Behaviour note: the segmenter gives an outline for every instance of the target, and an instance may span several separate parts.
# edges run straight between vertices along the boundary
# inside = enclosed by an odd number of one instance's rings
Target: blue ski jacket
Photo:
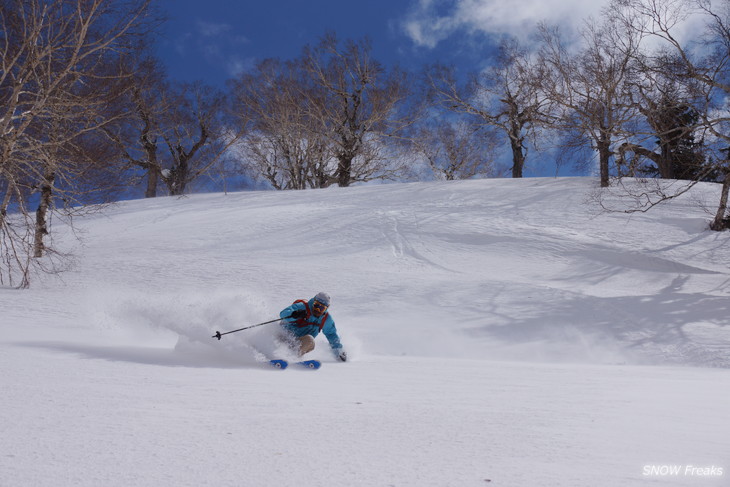
[[[312,298],[308,301],[302,300],[297,300],[291,305],[280,312],[280,317],[282,318],[281,325],[286,331],[297,337],[308,335],[315,337],[321,332],[323,332],[333,350],[340,350],[342,347],[334,322],[328,311],[318,318],[312,313],[314,298]],[[298,319],[288,318],[295,310],[305,310],[306,316]]]

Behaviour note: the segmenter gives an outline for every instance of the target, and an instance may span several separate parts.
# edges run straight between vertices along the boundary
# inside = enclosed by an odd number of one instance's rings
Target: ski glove
[[[346,352],[342,349],[340,349],[335,351],[337,355],[337,357],[340,361],[345,362],[347,361],[347,356]]]
[[[300,318],[304,318],[306,315],[306,311],[304,310],[296,310],[291,313],[290,318],[298,319]]]

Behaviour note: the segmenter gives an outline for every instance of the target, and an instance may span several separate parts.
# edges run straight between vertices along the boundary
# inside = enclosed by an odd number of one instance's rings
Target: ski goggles
[[[322,303],[318,301],[314,301],[312,306],[314,310],[320,312],[324,312],[328,307]]]

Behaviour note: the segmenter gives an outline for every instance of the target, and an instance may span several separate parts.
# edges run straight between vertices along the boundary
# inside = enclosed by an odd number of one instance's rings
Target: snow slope
[[[216,194],[127,202],[75,221],[83,246],[68,231],[59,244],[73,250],[79,262],[59,278],[45,277],[27,292],[0,288],[0,411],[0,486],[342,486],[535,486],[730,485],[730,328],[727,321],[730,298],[730,234],[705,231],[709,217],[700,204],[716,205],[718,187],[710,184],[646,214],[601,213],[591,201],[594,180],[568,178],[401,184],[292,192]],[[286,356],[274,341],[275,324],[212,339],[212,334],[275,318],[293,299],[310,297],[322,289],[333,295],[331,311],[352,360],[335,363],[322,336],[311,356],[326,362],[320,371],[272,370],[262,365],[263,356]]]

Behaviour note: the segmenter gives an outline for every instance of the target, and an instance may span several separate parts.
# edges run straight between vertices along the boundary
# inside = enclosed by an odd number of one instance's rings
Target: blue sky
[[[168,12],[169,19],[159,46],[159,52],[173,78],[187,80],[202,79],[216,85],[265,58],[276,57],[287,59],[297,56],[305,44],[314,43],[328,30],[334,31],[342,38],[360,38],[366,35],[372,39],[376,58],[386,63],[410,60],[413,49],[408,38],[397,26],[398,19],[404,15],[408,1],[368,0],[366,8],[353,8],[351,3],[343,0],[280,0],[235,2],[218,0],[163,0],[162,5]]]
[[[588,15],[599,15],[601,7],[609,0],[430,0],[371,0],[355,2],[348,0],[157,0],[168,19],[158,41],[158,54],[167,67],[171,79],[182,81],[201,80],[216,87],[225,88],[225,81],[253,67],[257,62],[267,58],[291,59],[297,57],[306,44],[315,44],[327,31],[333,31],[342,39],[359,39],[367,35],[371,40],[375,59],[387,65],[398,64],[407,69],[417,71],[429,64],[437,62],[456,65],[462,73],[471,73],[487,65],[496,40],[505,35],[513,36],[528,44],[537,23],[543,20],[561,25],[566,29],[578,26]],[[525,175],[555,175],[555,166],[551,163],[544,167],[533,159],[525,170]]]
[[[270,57],[289,59],[297,56],[305,44],[314,44],[326,31],[335,31],[341,39],[368,36],[372,39],[375,58],[386,64],[398,63],[404,67],[414,69],[435,61],[458,65],[468,72],[483,66],[488,58],[490,42],[505,34],[513,35],[526,41],[536,22],[543,19],[570,25],[579,23],[581,18],[590,14],[597,14],[605,0],[449,0],[369,0],[365,1],[333,0],[159,0],[159,4],[169,17],[158,45],[158,53],[167,66],[171,77],[183,81],[202,80],[222,88],[225,80],[249,68],[258,61]]]

